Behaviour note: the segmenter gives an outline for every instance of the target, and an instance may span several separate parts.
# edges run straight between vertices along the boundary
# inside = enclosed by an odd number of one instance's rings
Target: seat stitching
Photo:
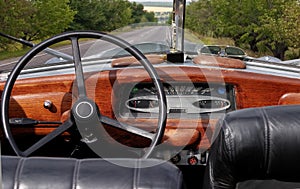
[[[224,128],[223,129],[224,137],[225,141],[228,140],[229,144],[230,145],[226,145],[228,148],[229,155],[228,153],[231,162],[234,162],[234,158],[235,156],[233,155],[234,143],[233,138],[231,137],[233,132],[232,131],[230,127],[229,127],[227,122],[225,118],[223,121],[224,126],[222,127],[225,127],[226,128],[224,133]]]
[[[267,113],[265,109],[263,108],[259,110],[261,111],[264,124],[264,129],[265,133],[264,134],[264,147],[265,157],[264,162],[265,170],[266,174],[269,174],[270,162],[270,151],[271,147],[270,140],[271,136],[269,125]]]
[[[19,162],[18,160],[18,164],[17,166],[15,175],[14,180],[14,189],[18,189],[19,187],[19,181],[20,175],[23,169],[24,165],[25,158],[20,158]]]
[[[140,164],[139,165],[140,161],[138,158],[135,163],[135,166],[133,171],[134,171],[133,187],[133,189],[138,189],[138,181],[140,173],[140,168],[139,170]]]
[[[79,175],[79,169],[81,161],[82,160],[76,160],[75,163],[74,168],[73,179],[72,184],[72,188],[75,189],[77,188],[77,183]]]

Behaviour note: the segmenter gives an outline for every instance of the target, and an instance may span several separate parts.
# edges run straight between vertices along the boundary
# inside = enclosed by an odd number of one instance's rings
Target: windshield
[[[132,25],[134,26],[127,26],[125,31],[123,28],[109,33],[117,36],[122,39],[127,41],[138,49],[145,54],[154,54],[167,53],[170,49],[170,30],[168,26],[163,26],[157,25],[159,26],[149,24],[149,26],[143,24],[142,26]],[[119,57],[128,56],[129,54],[126,50],[108,43],[107,43],[100,40],[93,43],[83,57],[111,58],[115,58]]]
[[[136,25],[126,26],[126,30],[121,29],[111,32],[111,34],[118,36],[118,37],[127,41],[133,46],[145,54],[165,54],[170,53],[171,49],[171,42],[172,38],[171,33],[171,27],[167,25],[160,25],[152,23],[145,23],[140,26]],[[102,58],[115,58],[122,57],[130,55],[126,50],[112,45],[99,40],[93,44],[85,54],[84,57],[89,58],[93,57]],[[188,55],[198,55],[199,50],[204,44],[196,36],[189,32],[185,31],[187,37],[184,42],[184,52]]]
[[[18,4],[6,3],[7,11],[21,10],[19,6],[24,6],[24,14],[13,12],[20,18],[24,18],[25,22],[12,19],[16,22],[2,22],[3,28],[0,34],[6,33],[21,39],[25,44],[16,44],[6,39],[1,39],[0,50],[6,51],[12,49],[12,51],[21,49],[29,43],[33,46],[43,40],[59,33],[68,31],[87,30],[101,31],[115,35],[127,41],[145,54],[166,54],[177,51],[185,53],[186,57],[193,57],[199,54],[221,56],[261,62],[273,62],[295,65],[299,64],[299,18],[299,1],[279,2],[274,9],[269,9],[266,2],[256,3],[232,3],[230,7],[226,6],[227,1],[211,0],[213,1],[183,0],[150,1],[142,0],[126,0],[106,1],[94,0],[82,2],[78,0],[73,0],[68,4],[62,2],[58,5],[61,9],[44,4],[38,5],[33,1],[29,1],[25,4]],[[84,49],[82,56],[85,59],[97,58],[101,59],[123,57],[129,55],[126,51],[105,42],[85,40],[81,43]],[[68,61],[70,53],[65,48],[66,43],[52,48],[63,53],[50,53],[50,56],[42,58],[43,64],[33,64],[32,67],[59,64]],[[17,59],[12,62],[5,61],[0,66],[2,71],[11,70]],[[37,12],[36,20],[32,20],[32,12],[30,8],[35,8]],[[279,22],[285,20],[289,19],[288,24]],[[238,10],[246,13],[241,16]],[[275,19],[279,23],[272,23]],[[280,15],[279,19],[274,15]],[[18,27],[13,24],[18,23]],[[45,51],[48,55],[50,51]],[[287,61],[293,59],[297,61]]]
[[[118,37],[126,41],[146,55],[166,55],[172,51],[171,39],[172,41],[172,30],[171,26],[165,24],[145,23],[139,25],[135,24],[119,29],[109,33],[110,34]],[[87,62],[91,60],[107,60],[114,59],[122,57],[130,56],[130,53],[124,49],[112,44],[113,43],[106,42],[100,39],[99,40],[91,39],[92,40],[86,39],[80,42],[82,53],[83,51],[82,58]],[[185,32],[184,48],[184,52],[187,57],[191,57],[195,56],[199,54],[199,50],[203,47],[202,41],[196,36],[187,30]],[[66,56],[60,57],[48,55],[45,65],[55,65],[70,62]],[[59,51],[63,50],[70,48],[70,44],[63,44],[61,48],[53,47]]]

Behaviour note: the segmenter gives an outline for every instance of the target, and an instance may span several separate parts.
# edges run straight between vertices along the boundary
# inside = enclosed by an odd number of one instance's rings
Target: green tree
[[[82,0],[71,0],[71,5],[72,9],[77,11],[74,21],[69,29],[72,30],[88,29],[92,30],[111,31],[120,27],[127,25],[131,22],[132,11],[130,7],[130,2],[123,0],[88,0],[90,1]]]
[[[188,6],[186,8],[186,14],[185,27],[186,27],[193,31],[202,35],[211,36],[213,36],[214,28],[211,28],[215,25],[211,24],[210,19],[213,14],[213,9],[211,5],[211,1],[209,0],[200,0],[202,1],[193,2]]]
[[[132,23],[140,23],[142,18],[144,14],[144,6],[141,4],[134,2],[131,4],[132,14]]]
[[[141,4],[134,2],[131,3],[132,15],[132,23],[149,22],[157,22],[157,18],[156,20],[155,16],[154,12],[148,12],[144,10],[144,6]]]
[[[23,34],[22,38],[30,41],[38,39],[44,39],[50,36],[63,32],[67,28],[72,21],[75,14],[75,12],[69,8],[69,0],[31,0],[31,5],[34,11],[29,17],[26,17],[26,23],[21,31]]]
[[[265,0],[242,0],[244,1],[236,0],[231,1],[221,0],[213,0],[212,5],[215,10],[213,14],[210,18],[211,24],[215,25],[215,32],[216,36],[221,37],[231,37],[235,41],[236,45],[240,46],[244,43],[249,44],[251,51],[258,52],[257,43],[258,43],[257,39],[257,35],[256,28],[260,27],[259,17],[263,14],[264,10],[262,2]]]
[[[284,59],[285,51],[287,51],[289,47],[300,48],[300,1],[283,1],[276,1],[268,2],[266,11],[259,19],[262,27],[258,27],[256,31],[258,34],[257,38],[260,46],[264,46],[273,53],[273,55],[281,59]]]
[[[143,16],[141,20],[141,21],[146,22],[157,22],[157,18],[155,18],[155,16],[154,12],[149,12],[145,11]]]
[[[106,19],[104,14],[101,8],[101,3],[97,0],[92,0],[88,1],[84,0],[71,0],[70,2],[71,9],[75,10],[77,12],[72,23],[70,25],[69,30],[79,30],[88,29],[101,30],[103,26],[99,23],[103,23]]]
[[[300,24],[300,4],[298,0],[242,0],[202,0],[190,4],[187,8],[188,12],[187,13],[186,27],[191,29],[199,33],[204,34],[208,32],[212,33],[217,37],[229,37],[233,39],[237,45],[248,44],[251,50],[255,52],[262,51],[268,51],[272,52],[274,56],[283,59],[286,50],[290,47],[300,48],[299,40],[300,36],[299,28]]]
[[[32,7],[30,2],[26,0],[10,0],[8,1],[4,0],[0,0],[0,18],[1,32],[14,36],[21,38],[23,35],[22,31],[25,26],[27,21],[26,19],[33,13],[35,13],[35,9]],[[0,37],[0,48],[5,50],[9,50],[9,46],[10,45],[7,45],[12,43],[12,41],[2,37]]]
[[[70,0],[30,0],[32,1],[24,0],[11,0],[7,1],[3,0],[0,0],[0,5],[1,9],[0,16],[1,31],[8,34],[30,41],[35,40],[40,40],[64,31],[68,27],[70,23],[73,19],[75,12],[71,10],[68,4]],[[1,38],[1,48],[7,50],[9,46],[7,45],[13,42]]]
[[[103,6],[105,13],[106,20],[105,20],[104,24],[106,23],[107,24],[105,28],[103,29],[106,31],[111,31],[128,25],[131,23],[132,11],[130,7],[130,2],[126,0],[106,0],[106,2],[105,6]]]

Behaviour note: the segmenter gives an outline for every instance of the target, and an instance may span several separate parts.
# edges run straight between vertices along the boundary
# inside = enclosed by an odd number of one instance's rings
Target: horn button
[[[88,118],[93,114],[94,110],[93,106],[91,105],[92,104],[86,101],[82,101],[84,102],[79,102],[81,103],[77,104],[75,109],[77,116],[83,119]]]
[[[76,118],[80,120],[85,120],[90,118],[93,117],[93,116],[96,111],[96,107],[94,102],[88,99],[84,98],[85,99],[81,99],[76,102],[73,107],[73,113]]]

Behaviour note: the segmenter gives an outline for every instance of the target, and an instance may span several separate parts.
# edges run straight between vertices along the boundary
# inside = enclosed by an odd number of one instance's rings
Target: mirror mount
[[[186,0],[173,0],[173,9],[172,16],[171,35],[171,50],[169,54],[167,56],[167,60],[170,62],[174,63],[179,62],[183,62],[184,60],[184,26],[185,14]]]

